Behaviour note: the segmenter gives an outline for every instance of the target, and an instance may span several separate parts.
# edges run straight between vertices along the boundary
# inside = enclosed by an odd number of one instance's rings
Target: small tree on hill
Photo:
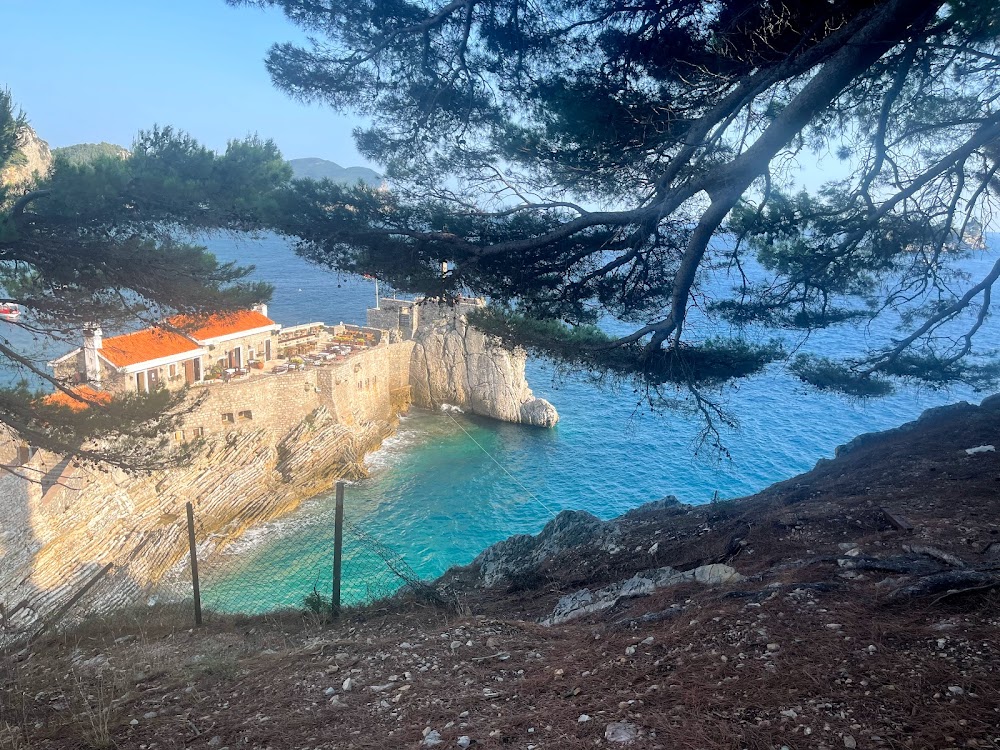
[[[374,1],[229,0],[232,5],[275,5],[312,36],[311,47],[276,44],[266,59],[273,82],[290,96],[373,117],[374,124],[356,134],[363,155],[385,165],[392,192],[298,181],[273,225],[300,240],[300,253],[323,264],[379,276],[397,287],[438,296],[473,290],[493,303],[476,324],[500,338],[588,368],[633,376],[650,385],[720,383],[781,360],[807,382],[859,394],[884,394],[894,379],[984,384],[996,381],[997,363],[975,356],[974,340],[988,319],[999,263],[982,278],[967,279],[954,267],[966,228],[977,220],[989,225],[1000,165],[1000,9],[987,0],[722,0],[654,0],[650,2],[537,0]],[[867,324],[883,316],[894,330],[865,341],[847,358],[787,354],[788,347],[770,342],[773,333]],[[850,173],[811,195],[790,189],[796,166],[823,152],[839,154]]]
[[[37,447],[134,470],[157,468],[165,463],[164,447],[184,409],[184,394],[161,392],[109,401],[91,397],[52,377],[36,344],[79,346],[82,330],[96,322],[108,327],[124,329],[154,323],[170,313],[201,314],[245,307],[270,297],[269,286],[245,281],[250,268],[219,262],[204,248],[178,239],[193,230],[244,230],[257,223],[258,212],[273,209],[275,187],[288,181],[291,173],[272,142],[252,138],[231,142],[224,155],[215,155],[188,136],[168,127],[139,134],[129,156],[96,154],[81,163],[57,158],[50,174],[22,187],[0,186],[0,301],[21,305],[26,312],[17,320],[2,323],[8,330],[0,336],[0,367],[6,379],[0,384],[0,423],[14,436]],[[24,116],[15,112],[9,92],[0,91],[0,168],[18,159],[18,147],[26,125]],[[42,399],[41,390],[63,391],[62,405]]]

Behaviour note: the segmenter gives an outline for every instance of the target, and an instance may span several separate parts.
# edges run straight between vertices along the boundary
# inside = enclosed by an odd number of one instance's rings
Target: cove
[[[744,496],[805,471],[860,433],[886,429],[916,418],[924,409],[964,399],[977,402],[983,396],[960,388],[943,391],[902,389],[889,398],[866,402],[809,389],[775,367],[724,390],[723,404],[741,420],[738,428],[721,431],[729,458],[697,442],[701,423],[688,412],[647,413],[633,390],[598,388],[579,373],[558,373],[550,364],[529,360],[528,379],[536,395],[550,400],[560,412],[561,422],[550,430],[506,424],[450,412],[411,412],[381,450],[367,458],[372,476],[347,487],[347,518],[423,578],[435,577],[452,565],[467,564],[488,545],[516,533],[535,533],[561,509],[583,509],[607,519],[645,502],[672,494],[688,504]],[[206,565],[204,591],[207,605],[230,611],[260,611],[298,605],[313,587],[328,593],[333,532],[333,494],[322,494],[282,519],[255,530]],[[338,277],[300,261],[279,238],[253,243],[212,242],[211,247],[221,258],[257,264],[256,275],[275,284],[274,315],[290,322],[361,320],[374,295],[369,282]],[[369,544],[348,538],[344,564],[344,602],[359,601],[390,592],[400,582]],[[819,342],[831,353],[849,346],[856,331],[825,332]],[[999,345],[996,327],[986,331],[985,348]]]

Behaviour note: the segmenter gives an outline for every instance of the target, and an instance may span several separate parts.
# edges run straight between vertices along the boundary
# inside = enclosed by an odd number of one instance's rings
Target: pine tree
[[[999,263],[984,278],[965,280],[956,266],[966,226],[989,219],[998,184],[1000,60],[1000,9],[987,0],[657,0],[639,4],[610,0],[452,0],[230,0],[232,5],[274,5],[310,34],[311,45],[275,44],[265,61],[276,86],[295,98],[371,117],[374,124],[357,132],[357,146],[367,158],[384,165],[391,191],[299,181],[286,194],[273,226],[298,239],[301,254],[326,265],[378,276],[399,288],[432,295],[482,294],[492,305],[475,323],[500,338],[587,368],[636,378],[649,385],[681,384],[694,389],[746,375],[778,361],[812,384],[864,395],[886,393],[895,381],[996,383],[998,365],[973,346],[987,319]],[[809,331],[835,326],[866,326],[882,316],[893,329],[840,361],[807,352],[790,357]],[[820,153],[837,153],[850,175],[810,195],[792,188],[796,166]]]
[[[274,211],[277,187],[289,181],[290,171],[273,142],[252,138],[231,142],[223,155],[214,154],[187,135],[168,127],[140,133],[128,154],[98,154],[83,162],[57,158],[50,173],[21,186],[0,185],[0,301],[19,304],[26,312],[17,320],[2,323],[8,329],[0,339],[0,369],[6,377],[0,389],[0,421],[11,437],[54,452],[133,470],[149,470],[178,459],[165,450],[175,422],[196,403],[183,392],[160,392],[108,400],[54,378],[35,344],[79,346],[81,330],[97,322],[106,329],[126,330],[156,323],[172,312],[197,315],[245,307],[269,298],[270,286],[245,280],[251,268],[219,262],[203,247],[184,240],[194,231],[244,231],[258,224],[261,213]],[[0,168],[18,161],[18,148],[27,126],[26,117],[16,112],[9,92],[0,90]],[[65,397],[47,400],[43,394],[56,390]]]

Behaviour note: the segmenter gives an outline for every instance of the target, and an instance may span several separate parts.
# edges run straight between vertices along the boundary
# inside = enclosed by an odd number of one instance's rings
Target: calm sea
[[[911,420],[927,407],[983,396],[966,391],[903,391],[893,397],[865,403],[809,389],[775,369],[727,389],[719,398],[739,420],[739,427],[722,432],[729,457],[698,443],[700,420],[681,412],[649,413],[632,389],[605,390],[577,375],[557,374],[547,362],[531,361],[527,376],[536,394],[550,400],[562,415],[559,425],[550,430],[509,425],[459,413],[413,411],[378,452],[368,457],[372,477],[347,487],[347,518],[363,531],[424,578],[438,575],[451,565],[468,563],[485,547],[512,534],[535,533],[561,509],[585,509],[605,519],[670,493],[691,504],[746,495],[806,470],[859,433],[889,428]],[[203,588],[208,604],[223,609],[262,609],[298,604],[314,585],[328,590],[333,510],[332,496],[321,494],[290,515],[255,531],[209,563]],[[286,325],[315,321],[361,323],[374,298],[373,283],[324,271],[297,258],[282,240],[271,238],[256,241],[212,240],[207,243],[220,258],[256,265],[255,276],[276,285],[270,316]],[[349,601],[384,592],[398,582],[375,554],[374,545],[349,539],[345,562],[345,598]],[[826,333],[809,341],[811,349],[834,353],[866,332]],[[993,260],[981,254],[965,264],[972,273],[982,272]],[[259,604],[248,607],[246,596],[230,599],[232,591],[252,589]],[[1000,347],[995,325],[985,335]]]

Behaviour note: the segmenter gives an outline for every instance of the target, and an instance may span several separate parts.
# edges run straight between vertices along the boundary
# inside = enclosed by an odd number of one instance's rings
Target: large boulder
[[[558,420],[558,414],[552,404],[534,396],[525,378],[526,354],[522,351],[511,351],[493,343],[480,331],[469,325],[466,315],[480,304],[475,301],[464,301],[455,305],[424,303],[419,306],[419,322],[414,337],[416,342],[411,359],[411,383],[414,403],[431,409],[450,404],[464,411],[509,422],[552,428]]]
[[[503,581],[531,574],[546,560],[566,551],[584,546],[601,545],[617,528],[585,511],[564,510],[545,526],[537,536],[517,535],[495,544],[483,551],[472,563],[479,568],[480,583],[488,587]]]

